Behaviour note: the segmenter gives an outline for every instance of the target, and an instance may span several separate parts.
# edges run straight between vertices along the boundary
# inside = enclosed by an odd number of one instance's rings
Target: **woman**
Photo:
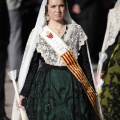
[[[18,82],[20,94],[20,98],[19,105],[24,105],[28,115],[29,120],[89,120],[99,120],[82,86],[75,76],[72,73],[56,52],[55,53],[54,49],[47,43],[55,40],[55,38],[60,39],[55,43],[56,50],[60,47],[57,43],[61,42],[66,49],[62,48],[60,51],[64,52],[64,50],[70,49],[75,58],[79,61],[79,63],[88,79],[91,84],[93,85],[92,75],[87,52],[86,45],[86,40],[87,38],[81,27],[74,22],[69,15],[66,0],[47,0],[49,1],[44,0],[41,6],[41,8],[35,28],[31,34],[27,44],[26,50],[24,56],[20,74]],[[26,97],[26,102],[23,104],[23,101]],[[48,40],[44,40],[45,35]],[[70,56],[69,60],[74,58]],[[45,15],[47,16],[47,20],[45,19]],[[23,78],[25,78],[25,82],[23,82]],[[84,75],[79,77],[84,78]],[[75,73],[77,71],[73,69]],[[15,117],[13,114],[13,119]],[[18,102],[17,105],[19,107]],[[27,74],[27,76],[24,75]]]
[[[103,113],[104,120],[120,120],[120,0],[118,0],[116,3],[114,8],[109,11],[108,18],[107,30],[106,31],[105,38],[103,46],[104,48],[105,46],[105,50],[108,56],[108,57],[104,63],[103,65],[102,72],[101,76],[104,81],[104,83],[102,87],[102,92],[101,90],[99,97],[100,95],[100,102],[102,110],[102,115]]]
[[[115,42],[118,42],[116,46],[116,44],[111,45],[113,46],[108,47],[108,48],[106,52],[106,54],[108,50],[109,52],[112,51],[112,53],[109,53],[106,55],[110,54],[110,55],[103,65],[102,77],[104,81],[104,83],[102,87],[102,92],[100,94],[100,100],[102,111],[104,118],[104,120],[119,120],[120,118],[120,112],[119,114],[120,108],[120,57],[119,59],[120,53],[120,38]]]

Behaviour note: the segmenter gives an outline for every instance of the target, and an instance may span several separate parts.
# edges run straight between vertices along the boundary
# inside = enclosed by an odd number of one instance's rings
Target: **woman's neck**
[[[65,34],[66,28],[66,24],[64,20],[60,22],[50,20],[48,23],[48,27],[52,29],[50,30],[54,30],[52,31],[55,32],[59,37],[63,36],[64,32]]]
[[[65,21],[64,20],[57,22],[59,21],[56,21],[50,20],[48,24],[50,26],[54,26],[52,27],[57,29],[61,28],[61,26],[65,25]]]

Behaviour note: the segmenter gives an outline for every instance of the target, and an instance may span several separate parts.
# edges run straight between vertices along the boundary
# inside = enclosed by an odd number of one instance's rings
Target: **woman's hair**
[[[66,4],[67,0],[63,0],[65,4],[65,8],[67,5]],[[46,8],[45,14],[47,14],[47,6]],[[49,4],[49,0],[47,0],[47,5]]]
[[[66,1],[68,0],[63,0],[66,6]],[[47,4],[49,4],[49,0],[47,0]]]

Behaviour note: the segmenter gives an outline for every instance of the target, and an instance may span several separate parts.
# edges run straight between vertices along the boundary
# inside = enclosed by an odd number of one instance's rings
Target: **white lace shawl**
[[[80,50],[82,45],[84,45],[84,43],[87,39],[87,37],[84,32],[80,25],[74,24],[67,24],[67,29],[62,38],[63,40],[71,51],[76,59],[78,59],[78,55],[79,55],[78,51]],[[38,53],[41,53],[41,56],[44,58],[45,62],[45,63],[56,66],[66,66],[63,61],[59,56],[46,41],[40,37],[38,38],[39,40],[37,41],[39,41],[36,47]]]

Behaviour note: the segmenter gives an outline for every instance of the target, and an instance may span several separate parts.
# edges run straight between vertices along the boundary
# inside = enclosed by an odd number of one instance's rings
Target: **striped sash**
[[[43,30],[40,34],[41,38],[43,38],[53,49],[61,58],[64,62],[68,68],[78,80],[81,84],[91,103],[95,111],[98,116],[98,119],[99,117],[100,119],[99,114],[97,103],[97,95],[95,91],[89,82],[83,71],[75,58],[67,46],[62,40],[62,39],[59,38],[49,27],[45,26]]]
[[[99,118],[99,113],[97,103],[97,95],[95,91],[89,82],[83,71],[78,63],[70,51],[67,51],[66,53],[61,56],[61,57],[63,60],[65,64],[66,64],[70,71],[71,71],[81,84],[90,101],[95,111]]]

